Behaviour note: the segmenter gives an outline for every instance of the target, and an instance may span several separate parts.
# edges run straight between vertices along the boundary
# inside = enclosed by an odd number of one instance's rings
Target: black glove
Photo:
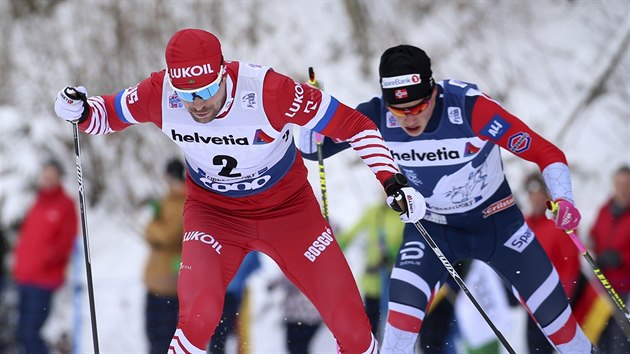
[[[404,187],[406,187],[408,183],[407,179],[404,175],[400,173],[396,173],[391,177],[386,180],[383,184],[387,197],[394,196],[398,192]],[[398,212],[404,212],[394,198],[392,203],[389,204],[392,209]]]
[[[603,269],[610,268],[618,268],[621,264],[621,256],[619,252],[613,249],[607,249],[597,256],[597,263],[599,268]]]
[[[417,222],[423,218],[426,212],[426,202],[423,196],[416,189],[407,186],[407,178],[403,175],[398,173],[385,181],[383,185],[388,196],[387,198],[387,202],[392,209],[400,213],[401,213],[401,221],[408,223],[413,223]]]

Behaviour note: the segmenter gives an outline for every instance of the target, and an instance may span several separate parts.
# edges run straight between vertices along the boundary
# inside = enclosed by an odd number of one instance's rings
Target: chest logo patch
[[[243,93],[242,91],[241,102],[241,106],[243,109],[254,110],[257,108],[256,93],[254,92],[244,91]]]
[[[453,124],[455,124],[459,125],[463,124],[463,118],[461,113],[461,109],[458,107],[448,107],[447,110],[449,121]]]
[[[183,104],[175,93],[173,91],[168,97],[168,107],[171,109],[178,109],[183,108]]]
[[[389,128],[399,128],[400,126],[398,122],[395,118],[391,112],[387,111],[386,114],[386,127]]]
[[[467,142],[464,149],[464,157],[467,157],[475,154],[479,152],[480,148],[478,147],[477,147],[469,142]]]
[[[274,139],[269,136],[261,129],[257,129],[254,136],[253,143],[254,145],[258,145],[271,143]]]

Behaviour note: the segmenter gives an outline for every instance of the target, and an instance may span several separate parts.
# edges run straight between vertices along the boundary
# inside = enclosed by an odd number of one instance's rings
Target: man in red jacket
[[[556,228],[555,223],[545,217],[546,201],[551,199],[542,176],[538,173],[534,173],[526,177],[524,185],[528,195],[530,211],[526,216],[526,222],[534,233],[555,267],[565,292],[572,302],[575,291],[575,286],[580,275],[579,266],[579,252],[570,239],[563,230]],[[529,352],[535,352],[541,354],[554,352],[553,348],[533,320],[528,317],[527,332],[527,343]]]
[[[628,301],[630,293],[630,166],[625,165],[618,169],[614,175],[614,185],[613,196],[601,208],[591,230],[592,244],[598,265],[612,286],[624,300]],[[603,353],[628,353],[630,349],[630,344],[616,322],[611,318],[600,338],[599,345]]]
[[[24,219],[19,234],[14,254],[13,277],[18,287],[19,295],[19,316],[17,334],[18,345],[23,353],[48,354],[48,348],[39,334],[51,310],[53,292],[63,284],[66,266],[69,260],[77,230],[77,215],[74,202],[64,191],[61,185],[63,170],[60,163],[55,160],[50,160],[43,165],[38,182],[38,192],[36,200]]]

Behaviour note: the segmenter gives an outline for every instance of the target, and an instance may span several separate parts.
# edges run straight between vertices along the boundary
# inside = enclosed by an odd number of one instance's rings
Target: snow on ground
[[[610,174],[623,163],[630,163],[629,67],[630,55],[627,49],[615,71],[603,83],[602,93],[580,110],[576,105],[605,66],[601,60],[622,43],[628,32],[628,2],[493,2],[491,7],[479,2],[466,7],[464,2],[445,2],[422,14],[422,2],[406,17],[387,1],[369,1],[369,7],[378,10],[378,31],[373,31],[371,67],[376,68],[381,49],[404,41],[425,48],[433,58],[435,79],[452,78],[475,82],[491,96],[504,95],[503,105],[565,151],[572,169],[576,199],[584,217],[582,228],[587,231],[598,207],[610,193]],[[153,186],[153,177],[131,152],[138,144],[136,140],[123,138],[127,131],[112,139],[85,137],[86,151],[103,160],[114,186],[104,186],[118,202],[87,210],[101,353],[143,353],[146,349],[143,327],[144,290],[141,277],[147,250],[141,235],[146,216],[140,212],[135,215],[119,211],[129,207],[119,181],[134,182],[132,187],[142,190]],[[360,58],[354,50],[350,26],[340,1],[301,1],[233,2],[225,3],[224,13],[259,12],[265,16],[256,17],[267,34],[255,33],[252,40],[244,40],[246,25],[254,16],[231,16],[230,30],[220,30],[227,57],[273,65],[278,71],[304,79],[306,66],[313,65],[329,92],[350,106],[379,93],[375,68],[368,75],[359,75]],[[68,157],[69,176],[65,185],[71,193],[77,189],[72,175],[71,134],[68,125],[52,117],[50,104],[25,117],[23,100],[11,100],[9,106],[0,106],[0,204],[3,222],[11,222],[23,214],[30,201],[29,182],[36,174],[42,151]],[[99,50],[72,56],[80,42],[73,36],[53,36],[66,28],[54,26],[46,20],[68,23],[74,7],[94,6],[98,3],[64,2],[65,10],[25,25],[16,24],[11,37],[15,45],[8,58],[20,63],[18,92],[27,92],[48,103],[60,87],[93,70],[100,71],[108,67]],[[350,150],[326,161],[329,207],[333,227],[341,229],[352,224],[367,204],[381,202],[379,188],[370,171],[358,162]],[[253,295],[252,353],[283,353],[279,295],[263,291],[265,278],[277,275],[277,268],[269,261],[250,284]],[[72,282],[56,296],[57,307],[45,329],[51,339],[72,326]],[[111,50],[112,37],[104,35],[119,24],[100,11],[84,11],[74,20],[101,21],[84,29],[95,30],[103,51]],[[79,293],[79,353],[93,353],[85,286]],[[520,182],[535,166],[504,152],[506,173],[518,198]],[[334,343],[328,330],[319,331],[313,352],[322,353],[334,352]],[[194,26],[197,16],[187,17],[185,7],[164,3],[170,10],[182,16],[171,21]],[[90,154],[84,155],[87,189],[92,188]],[[309,164],[309,178],[319,196],[319,183],[315,165]],[[356,273],[360,268],[360,249],[347,256]],[[140,156],[149,156],[152,151],[164,152],[144,140]],[[516,324],[506,336],[517,344],[522,330]],[[133,61],[148,61],[155,56],[139,49]],[[129,147],[123,155],[106,142],[114,140]],[[469,34],[459,30],[471,22],[482,23]],[[31,93],[35,81],[47,97]],[[34,50],[50,43],[58,45],[47,51]],[[515,323],[521,325],[522,312],[515,311]],[[27,36],[30,26],[36,27],[37,36]],[[84,267],[81,257],[75,267],[82,273]],[[203,26],[213,27],[204,15]],[[67,58],[74,62],[73,66],[64,65]],[[86,72],[76,73],[77,68],[84,68]]]
[[[98,332],[100,352],[104,354],[119,354],[145,353],[147,346],[144,332],[143,311],[145,291],[142,280],[142,273],[148,249],[142,238],[142,228],[149,214],[142,209],[135,215],[123,215],[111,210],[98,210],[88,209],[89,235]],[[250,354],[286,354],[282,312],[282,293],[278,291],[267,291],[267,283],[280,275],[280,270],[270,258],[264,256],[261,268],[249,278],[248,285],[251,315]],[[76,353],[85,354],[93,352],[92,334],[85,279],[85,265],[82,256],[82,238],[77,238],[79,252],[75,254],[68,284],[58,292],[55,298],[55,308],[44,330],[46,337],[55,341],[62,332],[71,332],[73,325],[80,328]],[[336,163],[333,158],[328,166],[331,170],[327,182],[331,195],[330,206],[331,210],[343,209],[348,211],[360,204],[368,201],[368,196],[338,200],[333,192],[337,188],[352,188],[345,175],[332,172]],[[513,326],[504,330],[504,334],[515,348],[523,348],[524,312],[516,308],[510,314]],[[323,324],[312,343],[312,353],[336,353],[336,344],[329,330]],[[348,261],[356,277],[360,276],[362,267],[361,242],[357,242],[347,250]],[[308,162],[309,177],[317,192],[319,184],[316,163]],[[349,212],[347,220],[338,220],[339,224],[349,224],[359,216]],[[233,338],[228,342],[227,353],[236,353],[236,342]],[[354,184],[354,188],[370,190],[373,186],[369,183]],[[370,172],[360,166],[352,169],[357,176]],[[81,287],[76,293],[76,284]]]

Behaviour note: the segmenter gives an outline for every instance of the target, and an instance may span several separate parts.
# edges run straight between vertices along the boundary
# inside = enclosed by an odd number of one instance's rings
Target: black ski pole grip
[[[67,87],[63,90],[66,96],[73,100],[81,100],[83,104],[84,109],[79,120],[78,119],[77,124],[79,124],[85,121],[88,117],[90,111],[90,107],[87,101],[87,97],[84,93],[77,90],[73,87]]]

